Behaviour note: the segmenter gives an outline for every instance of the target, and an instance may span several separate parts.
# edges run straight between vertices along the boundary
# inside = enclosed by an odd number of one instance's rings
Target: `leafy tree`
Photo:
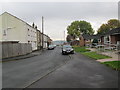
[[[82,34],[93,34],[94,32],[92,27],[90,23],[85,21],[75,21],[71,23],[72,24],[67,27],[68,34],[74,36],[76,38],[77,38]]]
[[[98,30],[98,34],[102,34],[112,29],[120,27],[120,21],[116,19],[112,19],[108,20],[109,21],[105,24],[102,24]]]
[[[102,34],[108,31],[109,29],[110,31],[110,26],[107,24],[102,24],[98,30],[98,34]]]
[[[110,19],[109,21],[108,19],[107,25],[108,23],[109,27],[113,29],[114,28],[120,27],[120,21],[116,19]]]

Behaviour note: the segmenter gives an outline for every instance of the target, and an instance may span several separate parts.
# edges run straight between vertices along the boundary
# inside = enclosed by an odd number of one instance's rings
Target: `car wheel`
[[[62,55],[64,55],[63,51],[62,50]]]
[[[71,53],[74,54],[74,51]]]

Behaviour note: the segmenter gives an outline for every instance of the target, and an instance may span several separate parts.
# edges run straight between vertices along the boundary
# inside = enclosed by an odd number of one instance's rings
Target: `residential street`
[[[58,47],[54,49],[56,50],[47,50],[42,53],[42,54],[37,56],[25,59],[16,61],[4,62],[3,65],[3,88],[117,88],[118,86],[118,72],[94,60],[77,53],[69,55],[62,55],[61,53],[61,49],[62,48]]]

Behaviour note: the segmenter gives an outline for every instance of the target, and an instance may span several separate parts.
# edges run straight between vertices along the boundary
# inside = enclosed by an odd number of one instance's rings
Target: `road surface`
[[[45,51],[40,55],[33,57],[21,60],[16,61],[4,62],[3,65],[3,88],[117,88],[118,86],[118,72],[94,60],[77,53],[69,55],[62,55],[61,53],[61,49],[62,48],[58,47],[54,49],[56,50],[47,50]]]

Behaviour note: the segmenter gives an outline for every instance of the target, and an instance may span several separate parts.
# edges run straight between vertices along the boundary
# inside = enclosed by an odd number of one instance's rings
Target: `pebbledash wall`
[[[27,43],[32,45],[32,51],[36,50],[37,48],[37,30],[30,25],[28,24],[22,20],[6,12],[4,12],[4,13],[0,15],[0,40],[1,42],[12,41],[17,41],[19,43]]]

